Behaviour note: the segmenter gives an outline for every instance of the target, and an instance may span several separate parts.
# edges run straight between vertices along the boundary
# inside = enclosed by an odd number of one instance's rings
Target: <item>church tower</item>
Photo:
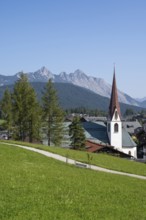
[[[115,72],[115,67],[114,69],[113,82],[112,87],[111,98],[110,100],[109,111],[107,125],[107,131],[111,147],[112,146],[113,146],[119,150],[122,150],[122,126],[121,117],[120,106],[118,100],[118,96],[116,83]]]

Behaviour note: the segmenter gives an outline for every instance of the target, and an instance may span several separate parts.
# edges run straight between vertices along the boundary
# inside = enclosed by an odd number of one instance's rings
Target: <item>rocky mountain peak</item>
[[[39,70],[42,75],[44,75],[48,74],[49,71],[48,70],[44,65],[43,68],[42,66],[40,70]]]
[[[62,72],[58,75],[61,77],[66,77],[67,75],[67,73],[66,72]]]
[[[38,70],[34,72],[31,72],[27,73],[28,79],[31,82],[46,82],[50,79],[52,79],[53,82],[65,83],[69,83],[88,89],[102,96],[109,97],[110,97],[111,91],[111,85],[106,82],[105,81],[104,79],[100,78],[98,78],[86,75],[82,70],[78,69],[76,70],[72,73],[67,74],[66,72],[62,72],[58,75],[56,75],[51,72],[44,66]],[[12,76],[6,76],[0,75],[0,85],[6,85],[13,84],[18,80],[19,76],[20,73],[18,73]],[[118,95],[120,102],[126,103],[129,104],[139,105],[139,103],[134,99],[120,91],[118,91]]]
[[[73,73],[73,75],[79,78],[83,77],[87,77],[87,76],[82,70],[78,69],[74,71],[76,72]]]
[[[44,66],[39,70],[35,72],[39,74],[42,76],[49,77],[54,75]]]

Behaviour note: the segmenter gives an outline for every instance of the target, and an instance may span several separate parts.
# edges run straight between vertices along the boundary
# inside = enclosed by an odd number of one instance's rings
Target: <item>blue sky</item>
[[[104,78],[108,83],[112,84],[113,70],[113,63],[116,63],[116,75],[118,88],[133,97],[141,97],[146,96],[146,6],[146,0],[0,0],[0,74],[8,75],[12,75],[22,70],[25,72],[34,71],[44,66],[57,75],[62,71],[66,71],[68,73],[73,72],[77,69],[80,69],[89,75]]]

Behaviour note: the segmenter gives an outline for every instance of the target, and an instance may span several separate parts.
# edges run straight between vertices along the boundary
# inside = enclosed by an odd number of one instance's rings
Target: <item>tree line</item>
[[[97,116],[95,117],[99,116],[103,116],[106,117],[107,116],[107,112],[97,109],[91,109],[84,107],[76,107],[78,108],[73,108],[67,109],[65,110],[66,114],[72,114],[73,113],[86,115],[91,116]]]
[[[33,142],[34,141],[40,141],[42,132],[46,135],[48,142],[49,147],[52,143],[57,146],[60,146],[63,140],[65,131],[63,121],[64,123],[64,112],[59,105],[57,94],[52,82],[49,80],[46,84],[42,93],[42,99],[40,103],[38,102],[37,97],[35,91],[29,82],[26,74],[21,73],[19,78],[14,85],[14,88],[12,94],[7,88],[5,91],[1,103],[1,113],[4,120],[4,126],[8,133],[9,138],[12,134],[12,138],[16,140]],[[75,149],[79,149],[85,147],[85,135],[79,120],[76,116],[69,128],[69,134],[71,138],[71,146]]]

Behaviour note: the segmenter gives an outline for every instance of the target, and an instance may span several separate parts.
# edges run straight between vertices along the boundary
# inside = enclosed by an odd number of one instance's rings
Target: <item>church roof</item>
[[[136,147],[136,143],[134,142],[129,134],[126,130],[127,129],[122,128],[122,147],[124,148],[128,147],[126,148],[131,148]]]
[[[120,106],[118,100],[118,96],[116,82],[115,71],[115,67],[114,70],[113,80],[112,89],[110,102],[109,109],[109,114],[110,118],[112,118],[114,113],[115,109],[117,109],[118,114],[121,119],[121,117]]]
[[[109,144],[109,141],[107,131],[106,124],[100,121],[96,122],[96,121],[94,122],[83,122],[82,125],[84,129],[85,135],[87,140],[94,141],[94,143],[100,144],[101,145],[105,145]],[[129,134],[123,126],[122,131],[122,147],[125,148],[132,148],[136,146],[135,142],[134,142]]]
[[[86,139],[91,140],[99,144],[104,144],[104,145],[109,143],[108,134],[107,135],[107,130],[106,126],[104,122],[100,121],[90,122],[91,121],[87,122],[83,122],[82,125],[83,126],[86,138]]]

